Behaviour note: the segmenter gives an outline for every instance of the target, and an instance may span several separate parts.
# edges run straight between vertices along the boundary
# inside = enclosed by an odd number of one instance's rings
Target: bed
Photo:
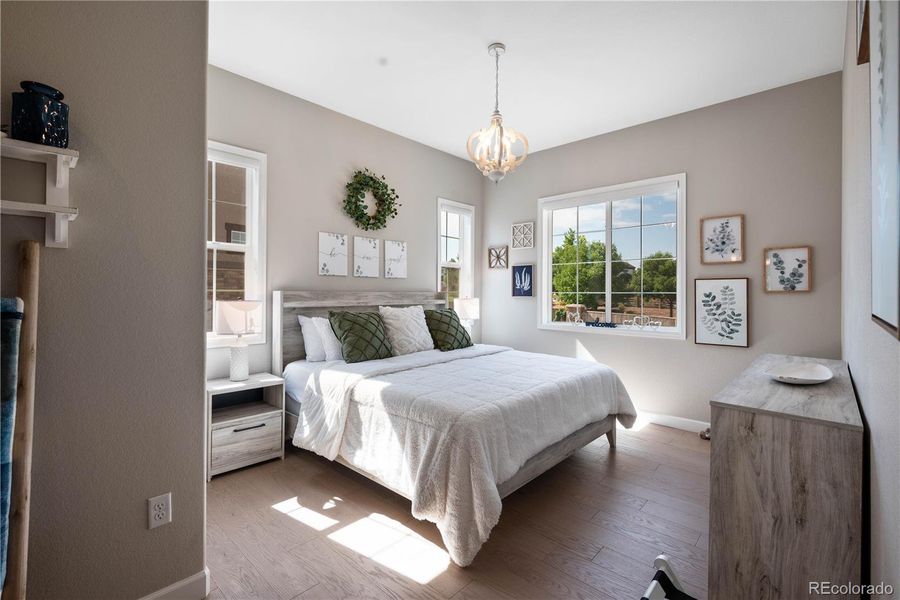
[[[286,380],[286,431],[294,445],[339,462],[412,501],[412,516],[436,523],[452,560],[460,566],[469,565],[499,519],[503,498],[604,434],[615,447],[616,420],[630,428],[635,418],[634,408],[618,376],[605,365],[556,356],[521,352],[506,347],[480,344],[446,353],[434,350],[347,365],[344,361],[306,362],[298,316],[326,316],[330,310],[377,311],[378,306],[444,308],[447,302],[432,292],[343,292],[275,291],[273,297],[273,371],[283,372]]]

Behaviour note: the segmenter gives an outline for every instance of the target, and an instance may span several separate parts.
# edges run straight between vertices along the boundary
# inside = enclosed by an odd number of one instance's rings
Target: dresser
[[[794,599],[810,597],[810,582],[860,583],[862,492],[864,430],[846,362],[769,354],[761,356],[711,401],[711,446],[709,576],[709,596],[711,600],[740,600]],[[830,382],[809,386],[790,385],[774,381],[765,373],[769,368],[786,361],[813,361],[829,367],[835,376]]]

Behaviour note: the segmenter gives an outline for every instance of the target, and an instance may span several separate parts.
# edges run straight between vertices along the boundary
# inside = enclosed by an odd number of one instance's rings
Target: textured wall
[[[848,362],[869,430],[871,537],[871,580],[876,583],[882,581],[892,584],[896,590],[900,583],[900,470],[900,343],[871,320],[871,222],[869,104],[869,64],[857,66],[855,56],[855,3],[849,4],[843,77],[843,151],[842,272],[843,358]]]
[[[477,258],[475,280],[478,295],[481,261],[481,174],[466,161],[223,70],[209,66],[208,124],[209,138],[268,154],[267,285],[270,291],[280,289],[313,290],[436,290],[436,255],[437,197],[476,205],[475,254]],[[319,230],[408,242],[408,279],[397,279],[318,276],[317,251]],[[383,230],[363,233],[342,210],[345,186],[354,170],[366,167],[385,176],[396,189],[402,204],[398,216]],[[228,371],[228,349],[216,349],[209,352],[207,369],[210,376],[226,376]],[[251,370],[270,369],[271,331],[265,345],[251,346]]]
[[[708,400],[760,353],[773,352],[837,358],[840,352],[840,220],[841,74],[832,74],[537,153],[497,186],[485,182],[485,246],[508,243],[511,223],[536,219],[538,197],[683,172],[687,173],[687,341],[678,341],[536,330],[537,299],[510,298],[510,271],[484,270],[482,331],[485,342],[513,345],[519,349],[590,358],[611,365],[621,376],[640,410],[705,421],[709,420]],[[722,277],[745,276],[750,277],[750,349],[694,345],[693,339],[693,280],[697,277]],[[767,295],[762,290],[762,248],[782,244],[811,244],[814,248],[814,290],[811,294]],[[713,266],[699,264],[699,218],[734,213],[746,213],[745,264]],[[538,263],[538,250],[511,250],[511,263]]]
[[[71,174],[71,200],[82,212],[71,228],[70,249],[42,249],[29,577],[29,598],[136,598],[203,570],[204,483],[203,479],[204,375],[203,308],[204,286],[204,187],[207,6],[202,2],[157,3],[16,2],[2,5],[2,121],[9,120],[9,96],[20,80],[33,79],[60,87],[71,107],[71,146],[82,153],[77,167]],[[14,292],[17,241],[29,238],[43,240],[43,223],[32,218],[2,217],[2,278],[4,294]],[[2,198],[42,201],[43,166],[3,159]],[[148,531],[146,498],[169,491],[173,494],[174,523]]]

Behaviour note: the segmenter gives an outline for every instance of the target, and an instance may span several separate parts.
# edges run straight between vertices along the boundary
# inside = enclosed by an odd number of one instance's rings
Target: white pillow
[[[425,318],[423,306],[415,306],[404,308],[399,308],[380,306],[379,311],[395,356],[435,349]]]
[[[298,319],[301,327],[302,334],[306,357],[306,360],[310,362],[320,362],[326,359],[325,347],[320,333],[312,318],[298,315]]]
[[[330,323],[329,319],[321,317],[313,317],[313,321],[318,329],[323,343],[326,361],[339,360],[343,359],[341,344],[337,337],[334,333]]]

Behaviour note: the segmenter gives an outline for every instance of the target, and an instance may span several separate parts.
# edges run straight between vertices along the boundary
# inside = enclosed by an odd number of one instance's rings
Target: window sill
[[[206,343],[206,349],[227,348],[233,347],[236,341],[235,336],[220,336],[207,334]],[[253,336],[247,336],[242,339],[247,346],[265,344],[266,342],[265,336],[261,335],[255,335]]]
[[[686,339],[684,332],[674,328],[666,330],[648,330],[632,329],[624,327],[609,328],[603,327],[590,327],[585,325],[569,324],[542,323],[538,325],[538,330],[559,331],[578,334],[584,333],[594,335],[607,335],[629,337],[640,337],[661,339],[680,340]]]

